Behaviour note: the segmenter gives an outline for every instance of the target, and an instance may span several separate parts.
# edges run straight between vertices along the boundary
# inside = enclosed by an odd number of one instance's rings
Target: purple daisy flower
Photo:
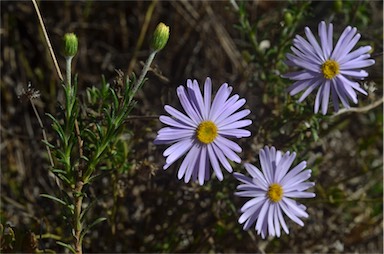
[[[177,89],[177,95],[186,114],[185,114],[166,104],[164,108],[171,116],[160,116],[160,121],[170,126],[162,128],[159,132],[155,140],[155,144],[173,144],[162,153],[166,157],[166,163],[163,168],[166,169],[186,153],[186,155],[178,171],[178,177],[180,180],[183,176],[186,183],[191,179],[198,180],[201,186],[210,176],[210,166],[212,166],[213,170],[220,181],[224,179],[220,167],[220,163],[228,172],[232,172],[232,168],[227,159],[238,163],[242,162],[240,158],[236,153],[242,152],[241,146],[228,138],[236,138],[249,137],[251,133],[248,130],[240,129],[251,124],[252,120],[240,120],[251,112],[247,109],[235,112],[246,103],[246,99],[240,99],[238,94],[229,97],[233,89],[226,83],[222,84],[211,104],[211,93],[212,88],[211,79],[207,78],[204,85],[204,98],[201,92],[197,81],[188,79],[186,88],[180,85]]]
[[[295,153],[286,152],[283,156],[281,151],[276,151],[275,147],[268,148],[267,146],[263,149],[261,149],[259,154],[262,171],[251,164],[245,162],[244,166],[251,177],[248,177],[240,173],[234,173],[235,178],[242,182],[237,188],[235,195],[252,198],[244,204],[240,210],[242,214],[238,221],[241,224],[245,222],[243,229],[248,230],[254,222],[256,222],[255,229],[264,239],[267,235],[280,237],[281,233],[281,226],[288,235],[289,231],[287,225],[283,217],[283,213],[295,222],[301,226],[305,225],[299,217],[308,218],[305,206],[293,200],[292,198],[311,198],[316,197],[314,193],[304,191],[315,185],[313,182],[304,182],[311,177],[311,169],[304,170],[306,166],[306,161],[300,163],[291,170],[289,170],[297,154]]]
[[[306,89],[297,102],[302,102],[312,91],[318,88],[313,112],[317,113],[321,103],[322,109],[322,114],[326,115],[330,94],[332,94],[333,105],[336,113],[339,109],[339,99],[345,108],[349,108],[349,99],[356,103],[358,102],[355,90],[367,96],[366,91],[360,87],[359,83],[353,80],[361,80],[368,76],[367,72],[361,69],[362,68],[373,65],[375,62],[368,53],[371,49],[371,46],[363,46],[351,52],[352,49],[360,39],[361,35],[357,33],[357,29],[349,26],[344,30],[337,42],[335,47],[333,47],[333,26],[331,22],[328,26],[323,20],[318,27],[318,33],[320,40],[320,46],[308,26],[304,29],[308,41],[299,35],[294,38],[292,50],[294,54],[287,54],[287,65],[303,68],[303,70],[286,74],[282,76],[288,78],[296,82],[288,88],[290,95],[294,95]]]

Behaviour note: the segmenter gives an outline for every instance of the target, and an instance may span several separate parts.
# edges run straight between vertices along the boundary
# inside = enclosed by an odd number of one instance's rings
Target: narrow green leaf
[[[96,134],[92,131],[89,129],[87,128],[83,130],[84,134],[84,136],[88,136],[90,140],[94,142],[97,141],[98,138],[97,138]]]
[[[45,140],[41,140],[43,143],[44,144],[50,148],[54,149],[56,147],[54,145]]]
[[[107,121],[107,125],[108,127],[112,125],[112,117],[108,110],[108,109],[105,108],[103,109],[104,113],[105,116]]]
[[[110,91],[112,96],[113,101],[114,109],[118,109],[119,105],[119,101],[115,91],[111,88],[110,87]]]
[[[55,242],[59,245],[60,245],[66,248],[71,251],[71,252],[75,254],[76,252],[74,248],[69,244],[59,241]]]
[[[96,127],[99,135],[99,139],[103,139],[102,138],[104,135],[102,128],[99,124],[96,124]]]
[[[53,129],[57,132],[60,137],[60,138],[63,142],[65,139],[65,133],[61,125],[57,119],[52,115],[48,113],[45,114],[53,121],[52,125]]]
[[[80,216],[80,221],[82,222],[84,219],[84,217],[90,209],[94,207],[96,203],[96,200],[92,201],[89,205],[88,204],[85,208],[81,213]]]
[[[84,236],[89,232],[91,228],[100,223],[108,219],[104,217],[99,217],[101,218],[96,219],[94,222],[89,225],[81,232],[80,241],[81,243],[82,241]]]
[[[87,163],[89,160],[89,158],[83,155],[84,156],[79,157],[82,159],[86,161]]]
[[[67,173],[67,172],[61,169],[53,169],[51,170],[53,173],[66,175]]]
[[[58,202],[58,203],[63,205],[66,206],[67,206],[67,203],[64,201],[58,198],[48,194],[40,194],[41,197],[44,197],[52,200]]]

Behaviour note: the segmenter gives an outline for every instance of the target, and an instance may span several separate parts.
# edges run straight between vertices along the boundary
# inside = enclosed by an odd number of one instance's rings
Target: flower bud
[[[293,17],[291,13],[287,11],[287,12],[284,13],[284,21],[286,26],[288,26],[292,25],[293,21]]]
[[[151,42],[151,47],[156,51],[158,51],[164,48],[169,38],[169,26],[167,26],[163,23],[162,22],[158,24],[154,32]]]
[[[333,2],[333,7],[336,12],[342,12],[343,4],[341,0],[337,0]]]
[[[73,33],[68,33],[64,35],[63,42],[63,52],[65,57],[72,57],[75,55],[76,55],[78,48],[78,41],[77,36]]]

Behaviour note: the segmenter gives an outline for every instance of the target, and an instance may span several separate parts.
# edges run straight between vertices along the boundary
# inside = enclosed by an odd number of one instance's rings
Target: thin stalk
[[[338,113],[336,113],[330,117],[334,118],[341,115],[342,114],[352,112],[360,113],[364,113],[373,109],[379,106],[384,103],[384,98],[382,97],[376,101],[363,107],[354,107],[341,109]]]
[[[82,243],[81,239],[82,225],[80,218],[81,218],[81,214],[83,197],[82,191],[83,185],[84,185],[82,181],[78,181],[74,190],[74,199],[75,203],[74,218],[74,241],[75,239],[74,245],[76,253],[77,254],[82,254]]]
[[[43,31],[45,39],[47,43],[52,59],[54,63],[55,68],[60,80],[63,81],[63,77],[62,75],[57,61],[51,44],[46,30],[45,27],[40,11],[38,6],[36,0],[32,0],[33,4],[37,14],[40,24],[41,27]]]
[[[74,98],[75,94],[73,94],[74,90],[72,87],[71,83],[72,78],[71,77],[71,64],[73,57],[73,56],[69,57],[66,57],[66,79],[67,85],[69,90],[68,95],[69,98],[72,99]],[[79,149],[79,151],[80,159],[83,155],[83,142],[80,136],[80,132],[78,122],[76,118],[75,120],[75,132],[77,137]],[[69,103],[71,104],[70,109],[72,110],[68,110],[67,115],[68,113],[67,117],[70,117],[72,113],[73,103],[74,100],[73,100]]]
[[[44,126],[38,112],[34,103],[32,99],[31,98],[29,99],[33,109],[38,121],[42,131],[43,139],[47,144],[48,142],[48,141]],[[48,145],[46,145],[46,147],[47,151],[51,166],[52,166],[53,169],[55,165],[54,164],[52,156],[50,149]]]
[[[68,56],[70,57],[66,57],[66,78],[67,86],[71,88],[71,64],[73,57],[74,56]]]
[[[155,56],[158,51],[152,51],[152,52],[149,56],[143,68],[140,76],[133,88],[132,91],[132,95],[131,100],[134,95],[135,95],[137,91],[140,87],[142,82],[143,82],[144,78],[146,75]]]
[[[82,254],[82,243],[81,236],[82,230],[81,216],[83,196],[83,189],[84,183],[82,179],[82,170],[79,166],[77,172],[72,172],[75,174],[76,184],[74,190],[73,188],[74,206],[73,228],[74,232],[74,246],[76,254]],[[71,57],[66,57],[66,70],[67,102],[66,108],[67,112],[67,125],[73,116],[72,111],[74,107],[75,101],[75,90],[72,86],[71,77],[71,63],[74,56],[69,56]],[[80,133],[78,125],[77,119],[75,119],[75,123],[74,130],[77,136],[80,155],[80,159],[82,156],[82,141],[80,137]]]

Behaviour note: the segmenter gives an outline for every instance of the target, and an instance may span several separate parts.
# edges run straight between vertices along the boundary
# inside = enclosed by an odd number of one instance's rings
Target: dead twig
[[[38,6],[36,0],[32,0],[34,6],[40,23],[41,28],[42,28],[44,35],[46,41],[55,67],[60,80],[62,81],[64,80],[62,75],[55,55],[51,44],[45,27],[40,11]]]
[[[43,139],[47,144],[48,142],[48,141],[44,126],[42,121],[37,110],[32,98],[29,99],[35,114],[37,118],[39,124],[42,131]],[[48,155],[52,168],[54,168],[54,164],[51,152],[49,147],[46,143],[46,147]]]
[[[337,113],[332,116],[332,118],[335,117],[339,116],[339,115],[351,112],[362,113],[364,113],[373,109],[379,106],[379,105],[383,104],[384,100],[384,98],[382,98],[366,106],[362,107],[354,107],[347,109],[342,109]]]

